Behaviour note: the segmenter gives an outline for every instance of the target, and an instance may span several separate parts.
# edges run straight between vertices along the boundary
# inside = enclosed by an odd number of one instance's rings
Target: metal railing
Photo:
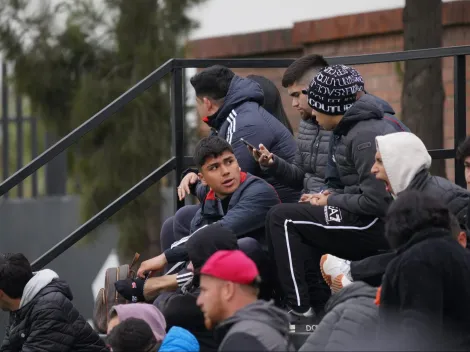
[[[98,213],[45,253],[32,264],[34,270],[38,270],[48,264],[131,201],[137,197],[171,171],[175,169],[176,185],[184,168],[192,163],[191,157],[183,156],[184,124],[184,81],[183,69],[188,68],[204,68],[215,64],[219,64],[234,68],[281,68],[286,67],[292,63],[294,59],[173,59],[168,61],[135,85],[55,144],[0,184],[0,196],[3,195],[73,144],[90,131],[106,120],[166,75],[171,73],[172,133],[173,157],[123,194]],[[454,149],[446,149],[430,150],[433,159],[450,159],[455,157],[456,147],[466,138],[466,55],[470,55],[470,46],[453,47],[386,53],[326,58],[330,64],[344,63],[348,65],[382,63],[411,60],[448,57],[454,57]],[[463,164],[455,163],[455,182],[460,185],[465,186]],[[184,204],[177,200],[175,206],[180,207]]]

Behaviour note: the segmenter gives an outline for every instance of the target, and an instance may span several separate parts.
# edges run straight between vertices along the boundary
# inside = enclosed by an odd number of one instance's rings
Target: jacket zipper
[[[319,125],[315,125],[317,129],[317,133],[316,137],[313,142],[311,146],[311,153],[310,162],[310,166],[313,172],[311,173],[314,174],[316,173],[316,168],[318,155],[319,145],[321,140],[320,133],[321,132],[320,129]],[[312,160],[315,156],[315,161],[316,162],[312,163]],[[315,154],[314,151],[314,147],[315,149]]]

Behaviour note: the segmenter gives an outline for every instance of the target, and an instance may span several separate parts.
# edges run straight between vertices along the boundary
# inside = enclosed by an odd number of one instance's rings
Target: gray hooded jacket
[[[238,311],[236,314],[222,322],[216,328],[216,338],[220,343],[218,351],[294,351],[293,345],[289,343],[289,321],[287,313],[275,307],[273,302],[268,302],[259,300]]]
[[[356,350],[360,351],[369,350],[373,350],[368,346],[373,346],[376,333],[376,328],[379,318],[378,308],[375,304],[375,300],[377,289],[370,286],[362,282],[355,282],[349,285],[336,294],[331,297],[325,308],[327,313],[315,330],[300,349],[299,352],[314,351],[351,351]]]

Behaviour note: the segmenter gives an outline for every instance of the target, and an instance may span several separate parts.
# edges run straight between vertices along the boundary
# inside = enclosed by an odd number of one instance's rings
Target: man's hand
[[[145,274],[150,271],[158,271],[162,269],[167,263],[167,261],[164,253],[162,253],[162,254],[156,257],[150,259],[146,261],[142,262],[137,272],[137,276],[141,278],[145,278]]]
[[[327,190],[326,192],[317,194],[314,194],[312,198],[310,199],[310,203],[313,205],[322,206],[326,206],[327,204],[327,200],[329,196],[329,192]]]
[[[302,194],[301,199],[300,197],[299,203],[305,202],[309,202],[314,198],[319,198],[322,194],[327,196],[330,195],[330,192],[327,190],[324,191],[320,193],[312,194]]]
[[[269,151],[263,144],[259,144],[259,150],[254,149],[250,147],[248,147],[249,151],[252,153],[253,157],[261,166],[268,167],[274,162],[273,159],[273,154],[269,152]]]
[[[196,173],[190,172],[182,179],[178,187],[177,186],[178,196],[180,201],[184,199],[186,196],[190,194],[190,185],[195,184],[199,179],[198,175]]]
[[[150,278],[145,282],[143,292],[146,301],[153,301],[161,292],[172,291],[178,288],[177,278],[177,274],[172,275],[166,275],[158,277]]]

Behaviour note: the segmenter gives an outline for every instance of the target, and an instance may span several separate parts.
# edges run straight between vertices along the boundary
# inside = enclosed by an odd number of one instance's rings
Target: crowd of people
[[[298,134],[294,136],[281,101],[280,93],[272,82],[261,76],[240,77],[224,66],[212,66],[197,73],[191,80],[196,96],[198,114],[211,128],[211,134],[198,142],[194,154],[194,169],[185,170],[177,190],[181,201],[191,194],[199,200],[198,205],[186,205],[165,221],[161,230],[161,254],[142,262],[135,277],[115,283],[117,292],[132,303],[114,306],[109,313],[108,334],[105,344],[72,305],[72,295],[66,284],[50,269],[32,273],[29,263],[20,253],[0,256],[0,307],[11,314],[2,351],[296,351],[290,333],[293,326],[317,326],[302,345],[300,351],[350,350],[470,350],[470,309],[466,298],[470,293],[470,255],[467,248],[470,192],[447,179],[430,174],[431,158],[423,142],[398,120],[393,109],[388,103],[366,91],[366,83],[358,71],[345,65],[330,65],[321,55],[307,55],[293,62],[283,74],[282,83],[301,118]],[[470,137],[461,144],[456,158],[465,165],[465,178],[470,184],[470,142]]]

